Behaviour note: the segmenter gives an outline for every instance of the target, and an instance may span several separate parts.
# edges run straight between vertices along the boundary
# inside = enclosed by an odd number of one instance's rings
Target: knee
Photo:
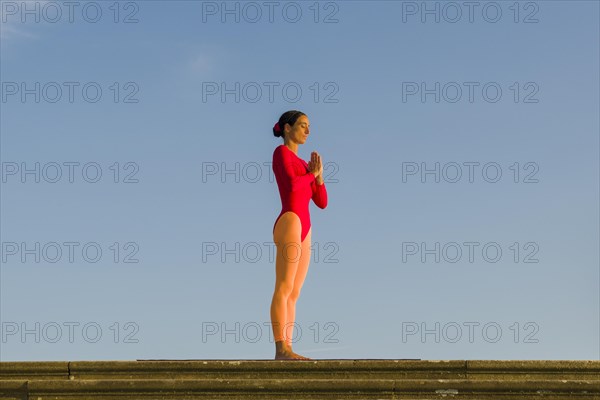
[[[300,295],[300,289],[292,289],[288,297],[288,302],[296,303]]]
[[[293,284],[286,282],[282,282],[282,283],[276,286],[275,290],[274,297],[279,298],[285,300],[289,299],[293,291]]]

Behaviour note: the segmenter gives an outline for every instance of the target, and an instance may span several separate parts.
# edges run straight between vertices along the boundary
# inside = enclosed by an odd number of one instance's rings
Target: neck
[[[287,147],[297,155],[298,149],[298,144],[290,141],[285,141],[284,144]]]

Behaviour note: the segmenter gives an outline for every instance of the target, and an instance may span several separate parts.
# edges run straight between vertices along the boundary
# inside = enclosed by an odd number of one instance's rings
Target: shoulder
[[[287,151],[286,153],[284,149],[285,145],[283,144],[281,144],[274,149],[273,154],[273,158],[283,158],[287,157]]]
[[[277,164],[282,161],[285,157],[285,153],[282,148],[284,146],[283,144],[278,146],[274,149],[272,158],[273,164]]]

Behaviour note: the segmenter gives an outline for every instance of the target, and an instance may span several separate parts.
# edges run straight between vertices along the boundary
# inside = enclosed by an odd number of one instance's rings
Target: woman
[[[274,136],[283,138],[284,143],[274,150],[272,164],[282,203],[282,210],[276,220],[273,229],[273,240],[277,248],[276,265],[276,282],[270,312],[276,348],[275,359],[288,359],[311,360],[292,351],[291,342],[295,317],[296,303],[309,266],[311,239],[311,228],[309,210],[309,202],[311,198],[317,206],[323,209],[327,206],[327,194],[323,178],[323,169],[320,155],[316,152],[312,152],[309,164],[297,156],[298,146],[305,143],[310,132],[309,120],[305,114],[299,111],[292,110],[281,115],[273,130]]]

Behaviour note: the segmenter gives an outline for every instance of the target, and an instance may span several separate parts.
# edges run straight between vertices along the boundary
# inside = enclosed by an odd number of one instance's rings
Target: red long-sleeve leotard
[[[278,187],[282,204],[282,209],[274,224],[273,233],[278,220],[286,211],[291,211],[299,216],[301,223],[301,240],[303,242],[311,226],[309,210],[309,202],[311,198],[319,208],[324,209],[327,205],[327,194],[325,183],[318,185],[313,173],[309,172],[308,164],[283,144],[274,149],[272,166]]]

